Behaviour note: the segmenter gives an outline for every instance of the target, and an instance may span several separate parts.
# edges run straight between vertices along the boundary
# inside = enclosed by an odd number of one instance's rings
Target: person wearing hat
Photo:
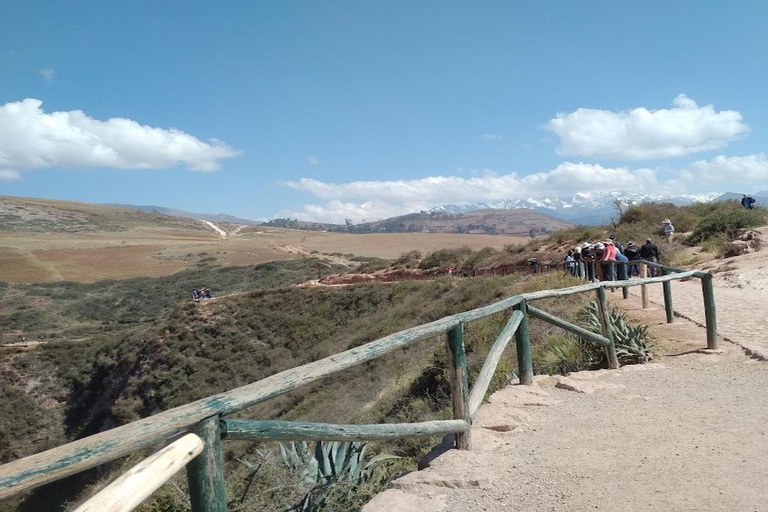
[[[591,244],[585,242],[582,246],[581,258],[584,263],[586,272],[586,276],[589,281],[595,281],[595,254],[591,245]]]
[[[600,259],[601,263],[600,267],[601,267],[602,280],[614,280],[612,263],[616,261],[616,248],[612,239],[607,239],[601,244],[604,248]]]
[[[628,241],[627,246],[624,253],[630,263],[628,267],[628,277],[639,276],[639,271],[637,263],[631,263],[640,259],[639,248],[633,241]]]
[[[669,219],[664,219],[661,229],[667,241],[670,242],[672,241],[674,234],[674,227]]]

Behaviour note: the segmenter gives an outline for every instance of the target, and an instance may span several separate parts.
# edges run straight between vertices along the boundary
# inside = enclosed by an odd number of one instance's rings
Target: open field
[[[405,252],[416,250],[427,252],[439,249],[466,246],[476,249],[488,246],[499,249],[509,244],[522,243],[529,237],[426,233],[380,234],[353,234],[256,227],[242,227],[229,224],[216,225],[228,233],[226,239],[202,222],[149,213],[126,210],[116,207],[59,201],[13,198],[0,198],[0,281],[20,283],[66,281],[93,282],[104,279],[165,276],[206,263],[225,266],[240,266],[326,254],[338,253],[346,255],[394,258]]]

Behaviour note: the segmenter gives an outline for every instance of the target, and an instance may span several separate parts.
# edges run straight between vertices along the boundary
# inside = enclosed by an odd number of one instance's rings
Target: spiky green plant
[[[651,349],[648,330],[647,326],[639,325],[633,326],[629,324],[626,314],[617,310],[611,309],[609,322],[615,345],[618,359],[621,364],[641,364],[650,361],[653,356]],[[602,326],[597,302],[590,302],[585,308],[586,328],[596,333],[602,333]]]
[[[312,512],[320,510],[329,493],[338,491],[335,484],[341,484],[342,492],[364,483],[372,478],[383,462],[401,458],[390,454],[380,454],[366,460],[368,444],[364,442],[331,442],[317,441],[312,452],[306,442],[298,443],[292,442],[287,446],[281,443],[279,447],[280,456],[286,467],[299,473],[303,481],[310,489],[297,504],[292,507],[292,511]]]

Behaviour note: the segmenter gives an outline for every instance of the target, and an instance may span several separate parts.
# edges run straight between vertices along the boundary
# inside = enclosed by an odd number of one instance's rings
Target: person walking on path
[[[748,194],[743,194],[743,196],[741,200],[741,204],[745,209],[749,209],[749,210],[753,209],[753,206],[756,201],[753,197],[746,195]]]
[[[639,254],[641,259],[646,260],[653,263],[657,263],[659,254],[657,246],[653,243],[651,238],[647,238],[644,245],[640,247]],[[656,268],[649,266],[648,273],[649,277],[656,277]]]
[[[669,219],[664,219],[661,229],[667,241],[670,242],[672,241],[674,234],[674,227]]]

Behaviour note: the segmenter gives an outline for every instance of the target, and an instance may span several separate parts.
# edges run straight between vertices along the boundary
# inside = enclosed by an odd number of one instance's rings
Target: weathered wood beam
[[[707,349],[717,349],[718,343],[716,306],[714,294],[713,281],[712,275],[708,273],[701,280],[705,311],[705,315],[707,338]]]
[[[213,416],[203,421],[195,427],[195,432],[202,440],[205,446],[202,454],[187,466],[187,476],[191,507],[191,512],[227,512],[227,504],[226,487],[224,473],[224,463],[219,416]]]
[[[515,334],[524,316],[522,312],[518,311],[514,311],[507,323],[495,341],[488,353],[482,368],[476,380],[469,396],[469,409],[471,418],[473,418],[483,401],[504,350]]]
[[[565,330],[585,339],[597,343],[606,347],[610,346],[610,340],[605,337],[587,330],[544,311],[529,305],[528,308],[528,312],[533,316]]]
[[[188,463],[203,451],[204,445],[202,440],[195,434],[188,434],[181,438],[134,466],[77,508],[74,512],[130,512],[179,471]]]
[[[610,369],[618,369],[619,365],[612,331],[610,323],[610,313],[608,308],[608,304],[604,288],[598,288],[596,293],[597,297],[598,310],[600,318],[603,335],[610,342],[605,348],[608,360],[608,365]]]
[[[448,358],[449,382],[451,389],[451,396],[453,412],[453,418],[471,424],[471,418],[468,403],[469,392],[468,381],[468,370],[464,344],[464,325],[461,323],[448,332]],[[472,450],[471,430],[456,434],[456,448],[460,450]]]
[[[469,424],[463,420],[450,420],[415,423],[359,425],[332,424],[280,421],[264,421],[237,419],[224,419],[222,423],[223,440],[284,440],[303,441],[314,440],[337,441],[364,441],[394,439],[410,437],[424,437],[469,431]]]
[[[520,323],[516,332],[516,345],[518,364],[519,383],[522,385],[533,385],[533,368],[529,329],[527,314],[527,301],[522,301],[516,308],[522,315]]]

